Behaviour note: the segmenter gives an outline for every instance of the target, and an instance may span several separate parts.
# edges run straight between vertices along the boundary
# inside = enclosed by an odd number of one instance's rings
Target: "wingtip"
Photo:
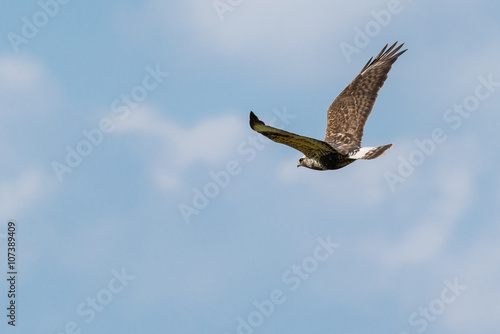
[[[251,128],[254,129],[255,125],[259,120],[255,114],[254,115],[253,111],[250,111],[250,116],[249,123]]]
[[[398,46],[396,50],[394,50],[395,52],[400,50],[405,44],[404,42],[402,43]],[[398,56],[402,54],[408,50],[409,49],[405,49],[401,51],[397,54]],[[399,42],[397,41],[393,44],[395,45]]]

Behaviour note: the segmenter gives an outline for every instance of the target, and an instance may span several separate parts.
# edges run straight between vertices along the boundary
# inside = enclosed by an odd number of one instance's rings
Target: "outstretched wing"
[[[250,115],[250,126],[254,131],[258,132],[276,142],[284,144],[302,152],[305,155],[310,158],[318,158],[331,153],[337,153],[335,149],[326,142],[311,138],[302,136],[295,134],[269,126],[265,125],[264,122],[260,121],[255,114],[251,110]]]
[[[360,148],[363,134],[363,130],[367,119],[370,114],[379,91],[383,84],[392,65],[405,50],[398,52],[404,43],[396,47],[397,42],[387,49],[387,44],[374,59],[371,58],[356,77],[339,95],[333,102],[328,109],[327,114],[327,126],[325,138],[325,142],[335,145],[340,145],[340,147],[335,149],[344,154]]]

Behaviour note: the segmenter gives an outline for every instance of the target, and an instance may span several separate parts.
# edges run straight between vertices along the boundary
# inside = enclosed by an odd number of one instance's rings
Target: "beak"
[[[297,164],[297,168],[301,166],[301,163],[299,161]]]

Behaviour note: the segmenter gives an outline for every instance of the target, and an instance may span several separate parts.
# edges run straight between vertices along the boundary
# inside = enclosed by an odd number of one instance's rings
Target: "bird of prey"
[[[379,91],[382,86],[393,63],[407,50],[399,51],[404,44],[397,46],[397,42],[390,46],[386,45],[375,58],[371,58],[355,78],[338,96],[329,107],[327,111],[327,125],[325,137],[323,141],[295,134],[269,126],[259,120],[254,113],[250,111],[250,126],[254,131],[258,132],[276,142],[284,144],[302,152],[304,156],[299,159],[297,167],[302,166],[317,170],[330,170],[342,168],[358,159],[376,159],[393,146],[391,144],[375,147],[361,147],[364,126],[376,99]]]

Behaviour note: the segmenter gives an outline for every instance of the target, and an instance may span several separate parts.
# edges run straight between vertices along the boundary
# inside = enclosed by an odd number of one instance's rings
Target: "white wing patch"
[[[378,148],[376,147],[361,147],[360,149],[349,154],[349,158],[354,159],[363,159],[363,157],[374,149]]]
[[[368,160],[375,159],[381,156],[389,149],[394,145],[390,144],[389,144],[387,145],[375,147],[363,147],[358,150],[353,152],[348,155],[350,159],[366,159]]]

